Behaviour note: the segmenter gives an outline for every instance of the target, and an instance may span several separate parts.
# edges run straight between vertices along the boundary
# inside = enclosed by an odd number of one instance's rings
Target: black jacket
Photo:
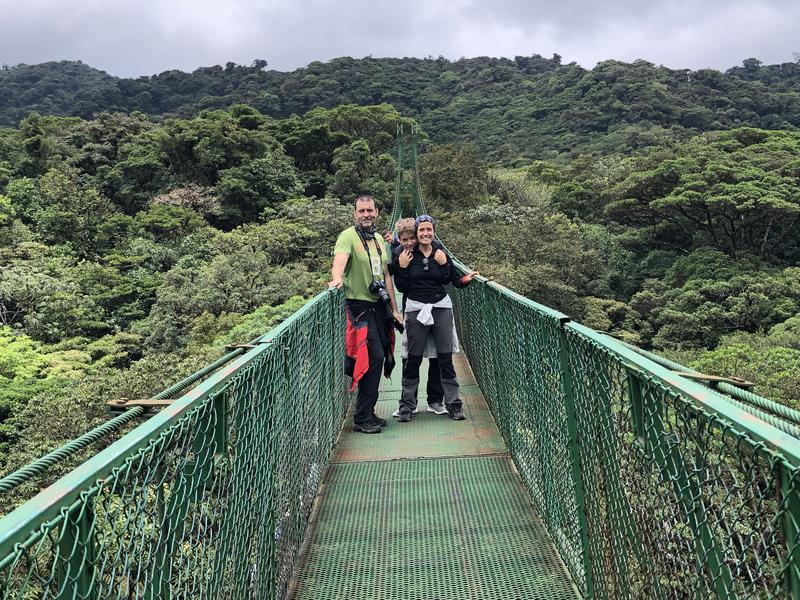
[[[452,263],[451,257],[447,254],[447,261],[444,265],[440,265],[434,260],[433,255],[439,249],[443,249],[442,245],[435,240],[432,245],[433,250],[427,261],[427,270],[425,263],[425,258],[418,247],[414,249],[411,262],[406,269],[400,268],[398,260],[399,255],[402,251],[402,247],[394,254],[392,262],[389,266],[389,271],[395,278],[395,286],[404,295],[403,302],[404,307],[406,298],[425,303],[435,303],[443,299],[446,294],[445,285],[449,283],[460,288],[466,287],[467,283],[462,283],[461,279]]]

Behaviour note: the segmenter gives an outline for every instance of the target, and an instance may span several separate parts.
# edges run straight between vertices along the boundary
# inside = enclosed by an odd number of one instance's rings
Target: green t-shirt
[[[384,267],[388,265],[389,256],[383,239],[377,234],[374,239],[367,242],[369,249],[369,256],[355,227],[350,227],[340,234],[334,247],[334,255],[342,253],[350,256],[344,271],[343,282],[347,299],[360,300],[375,302],[378,298],[369,292],[369,286],[373,279],[369,272],[371,267],[375,280],[384,280]],[[380,255],[377,251],[380,244]]]

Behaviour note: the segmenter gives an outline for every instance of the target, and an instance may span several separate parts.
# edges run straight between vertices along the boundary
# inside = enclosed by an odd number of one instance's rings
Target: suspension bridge
[[[147,400],[121,403],[116,418],[0,481],[0,490],[6,493],[135,418],[140,424],[0,520],[0,590],[6,599],[345,599],[677,599],[800,598],[800,413],[724,381],[715,381],[590,329],[486,279],[476,278],[472,285],[452,292],[463,353],[456,359],[468,421],[458,422],[422,411],[410,424],[391,423],[381,435],[367,436],[349,432],[347,414],[351,401],[343,371],[344,299],[340,290],[323,291],[271,332],[236,347],[213,364]],[[407,212],[426,212],[417,181],[415,132],[398,134],[398,183],[391,223]],[[378,414],[389,420],[400,394],[399,371],[382,383]]]

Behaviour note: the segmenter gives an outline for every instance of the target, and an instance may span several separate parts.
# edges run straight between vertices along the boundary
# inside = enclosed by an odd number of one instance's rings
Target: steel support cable
[[[716,385],[717,390],[721,392],[739,407],[753,414],[795,437],[800,437],[800,412],[789,407],[737,387],[725,382],[721,382]],[[643,356],[673,371],[682,371],[695,374],[701,374],[695,370],[623,341],[617,339],[620,343]],[[776,423],[783,423],[783,427]],[[782,420],[777,422],[776,417]]]
[[[418,155],[416,149],[416,142],[414,143],[413,162],[414,184],[415,190],[416,208],[417,214],[427,214],[427,210],[424,203],[421,192],[421,185],[418,164]]]
[[[74,439],[60,447],[0,479],[0,493],[7,493],[36,476],[41,475],[58,463],[66,459],[113,432],[132,420],[143,415],[146,410],[141,406],[136,406]],[[244,349],[238,348],[152,397],[152,399],[167,399],[186,389],[232,359],[244,353]],[[261,339],[257,338],[254,343]]]
[[[167,399],[184,390],[231,360],[245,352],[244,348],[237,348],[214,362],[201,369],[177,383],[169,387],[153,397],[153,399]],[[262,338],[258,337],[253,343],[256,343]]]
[[[395,185],[395,197],[389,224],[389,229],[393,231],[396,223],[401,216],[401,190],[403,179],[403,168],[402,164],[403,160],[403,152],[402,145],[403,141],[402,134],[402,126],[398,126],[397,149],[397,173]]]
[[[32,478],[43,473],[54,465],[81,450],[117,429],[123,425],[143,414],[145,409],[141,406],[133,408],[74,439],[59,448],[0,479],[0,493],[7,493]]]

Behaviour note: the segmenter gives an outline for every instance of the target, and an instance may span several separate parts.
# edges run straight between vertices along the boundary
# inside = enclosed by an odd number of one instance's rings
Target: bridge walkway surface
[[[382,434],[353,433],[347,420],[321,490],[299,569],[291,587],[290,597],[296,600],[384,599],[388,600],[541,599],[563,600],[580,598],[524,488],[464,354],[454,356],[468,420],[459,422],[427,412],[424,400],[427,362],[423,363],[419,411],[411,423],[399,423],[390,416],[397,407],[400,394],[400,356],[391,379],[383,379],[376,413],[390,422]]]

